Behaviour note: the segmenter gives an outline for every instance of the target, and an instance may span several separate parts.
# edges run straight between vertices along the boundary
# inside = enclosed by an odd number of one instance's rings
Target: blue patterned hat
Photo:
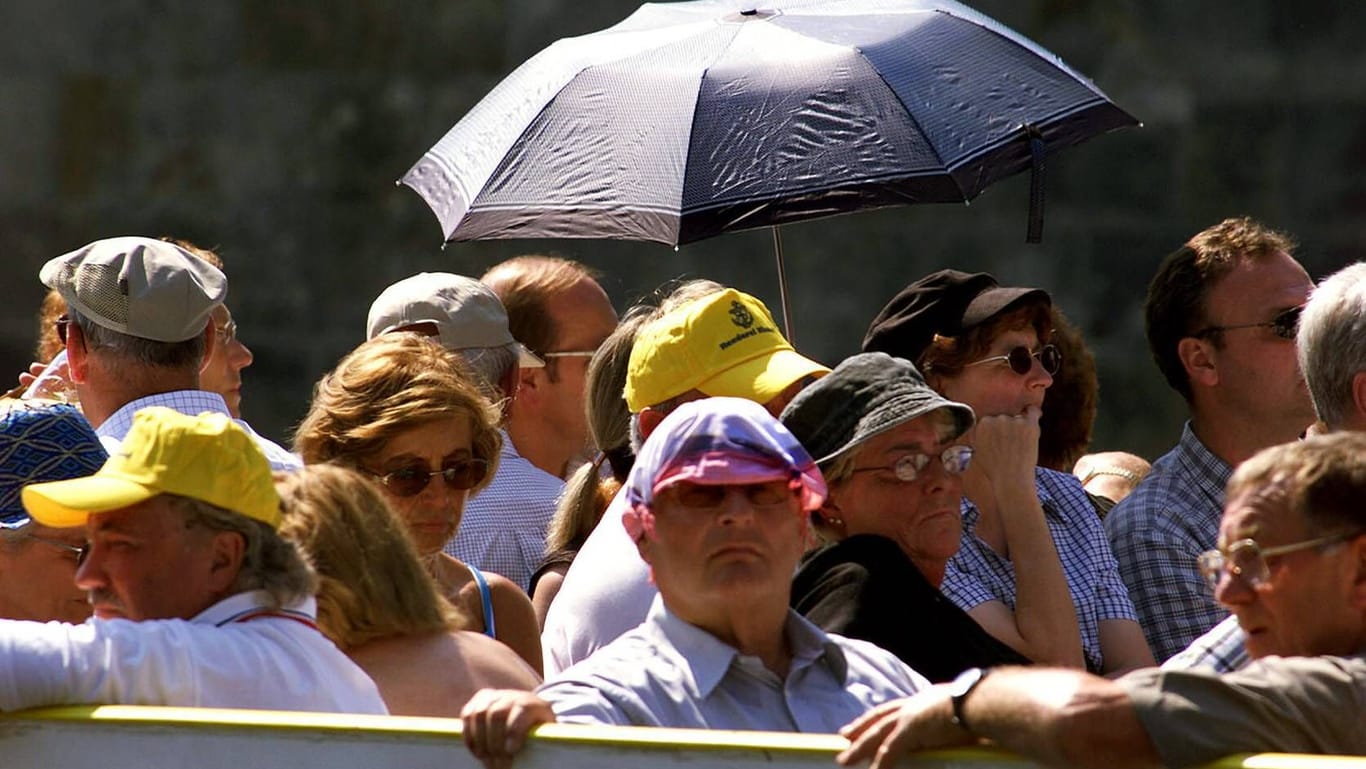
[[[27,484],[88,476],[99,470],[107,458],[107,453],[90,425],[77,409],[68,405],[32,406],[21,403],[0,415],[0,528],[16,528],[29,523],[29,517],[21,502],[21,490]]]

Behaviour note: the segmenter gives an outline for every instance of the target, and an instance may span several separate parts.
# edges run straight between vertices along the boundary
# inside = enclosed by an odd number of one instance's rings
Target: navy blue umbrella
[[[1037,239],[1042,216],[1042,169],[1045,154],[1136,121],[1059,58],[1000,24],[958,3],[928,0],[697,0],[674,3],[650,3],[608,30],[556,42],[514,71],[444,136],[401,180],[419,193],[438,216],[447,240],[506,238],[614,238],[681,244],[727,232],[893,205],[971,200],[995,180],[1033,167],[1030,238]]]

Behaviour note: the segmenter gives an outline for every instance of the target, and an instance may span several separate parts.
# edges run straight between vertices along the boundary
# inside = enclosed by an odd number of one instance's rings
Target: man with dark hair
[[[1323,280],[1313,291],[1301,315],[1297,336],[1298,358],[1322,429],[1326,431],[1366,430],[1366,263],[1357,262]],[[1230,617],[1196,640],[1185,650],[1163,665],[1172,669],[1203,668],[1223,673],[1238,669],[1249,663],[1245,634],[1234,617]]]
[[[1160,370],[1189,404],[1190,416],[1177,446],[1153,464],[1152,472],[1105,518],[1105,528],[1152,651],[1159,662],[1175,654],[1226,616],[1209,594],[1194,567],[1194,558],[1214,545],[1225,483],[1235,466],[1262,448],[1297,438],[1315,419],[1296,358],[1295,323],[1314,283],[1293,256],[1290,238],[1244,217],[1211,226],[1164,259],[1149,287],[1145,307],[1149,346]]]
[[[97,241],[51,260],[40,269],[40,280],[63,297],[69,311],[56,324],[69,359],[69,374],[84,413],[112,454],[130,427],[136,411],[151,406],[166,406],[192,416],[206,411],[228,415],[232,413],[221,395],[200,389],[201,368],[223,339],[213,317],[227,293],[227,280],[218,269],[174,243],[138,237],[120,237]],[[254,432],[247,423],[237,419],[237,425],[249,433],[275,469],[296,469],[302,463],[286,450]]]
[[[385,707],[373,682],[317,630],[314,573],[294,545],[277,535],[282,510],[269,463],[251,438],[226,415],[209,413],[194,418],[160,406],[139,410],[118,451],[92,476],[24,486],[23,505],[36,522],[56,528],[83,526],[89,543],[82,551],[74,581],[87,593],[95,617],[82,625],[0,621],[0,711],[57,704],[142,704],[385,713]]]
[[[1257,660],[1242,671],[1221,675],[1208,671],[1138,670],[1114,681],[1069,670],[1010,668],[969,671],[952,683],[876,708],[841,731],[853,744],[837,758],[845,766],[872,759],[872,769],[888,769],[906,752],[973,744],[984,739],[1042,764],[1097,767],[1198,766],[1235,753],[1272,752],[1366,755],[1366,572],[1366,434],[1347,431],[1268,448],[1241,464],[1230,480],[1216,548],[1199,555],[1197,572],[1248,634],[1248,651]]]

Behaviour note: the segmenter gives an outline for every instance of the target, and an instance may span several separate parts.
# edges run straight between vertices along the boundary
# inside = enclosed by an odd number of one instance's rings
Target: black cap
[[[972,426],[975,417],[969,406],[946,399],[928,385],[916,367],[908,361],[879,352],[854,355],[841,362],[832,372],[804,388],[782,412],[781,420],[819,464],[823,465],[875,436],[940,408],[946,408],[954,418],[956,438]]]
[[[933,340],[935,334],[956,337],[1028,299],[1037,298],[1050,305],[1050,296],[1040,288],[1002,287],[988,273],[968,273],[947,269],[932,273],[902,289],[880,312],[870,325],[862,343],[864,352],[880,351],[916,361]]]

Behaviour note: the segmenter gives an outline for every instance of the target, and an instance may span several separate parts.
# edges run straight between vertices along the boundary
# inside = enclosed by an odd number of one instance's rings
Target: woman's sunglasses
[[[467,459],[446,464],[440,471],[429,471],[426,465],[417,465],[401,468],[387,474],[371,473],[379,479],[391,493],[399,497],[409,497],[418,495],[427,488],[433,477],[440,476],[449,489],[459,491],[472,489],[484,480],[488,470],[488,461],[480,459]]]
[[[974,366],[1000,361],[1006,362],[1014,373],[1023,376],[1029,374],[1033,367],[1033,359],[1037,358],[1045,371],[1050,375],[1056,374],[1060,369],[1062,361],[1062,354],[1055,345],[1047,344],[1037,351],[1031,352],[1026,346],[1017,346],[1011,349],[1007,354],[989,357],[965,365]]]

